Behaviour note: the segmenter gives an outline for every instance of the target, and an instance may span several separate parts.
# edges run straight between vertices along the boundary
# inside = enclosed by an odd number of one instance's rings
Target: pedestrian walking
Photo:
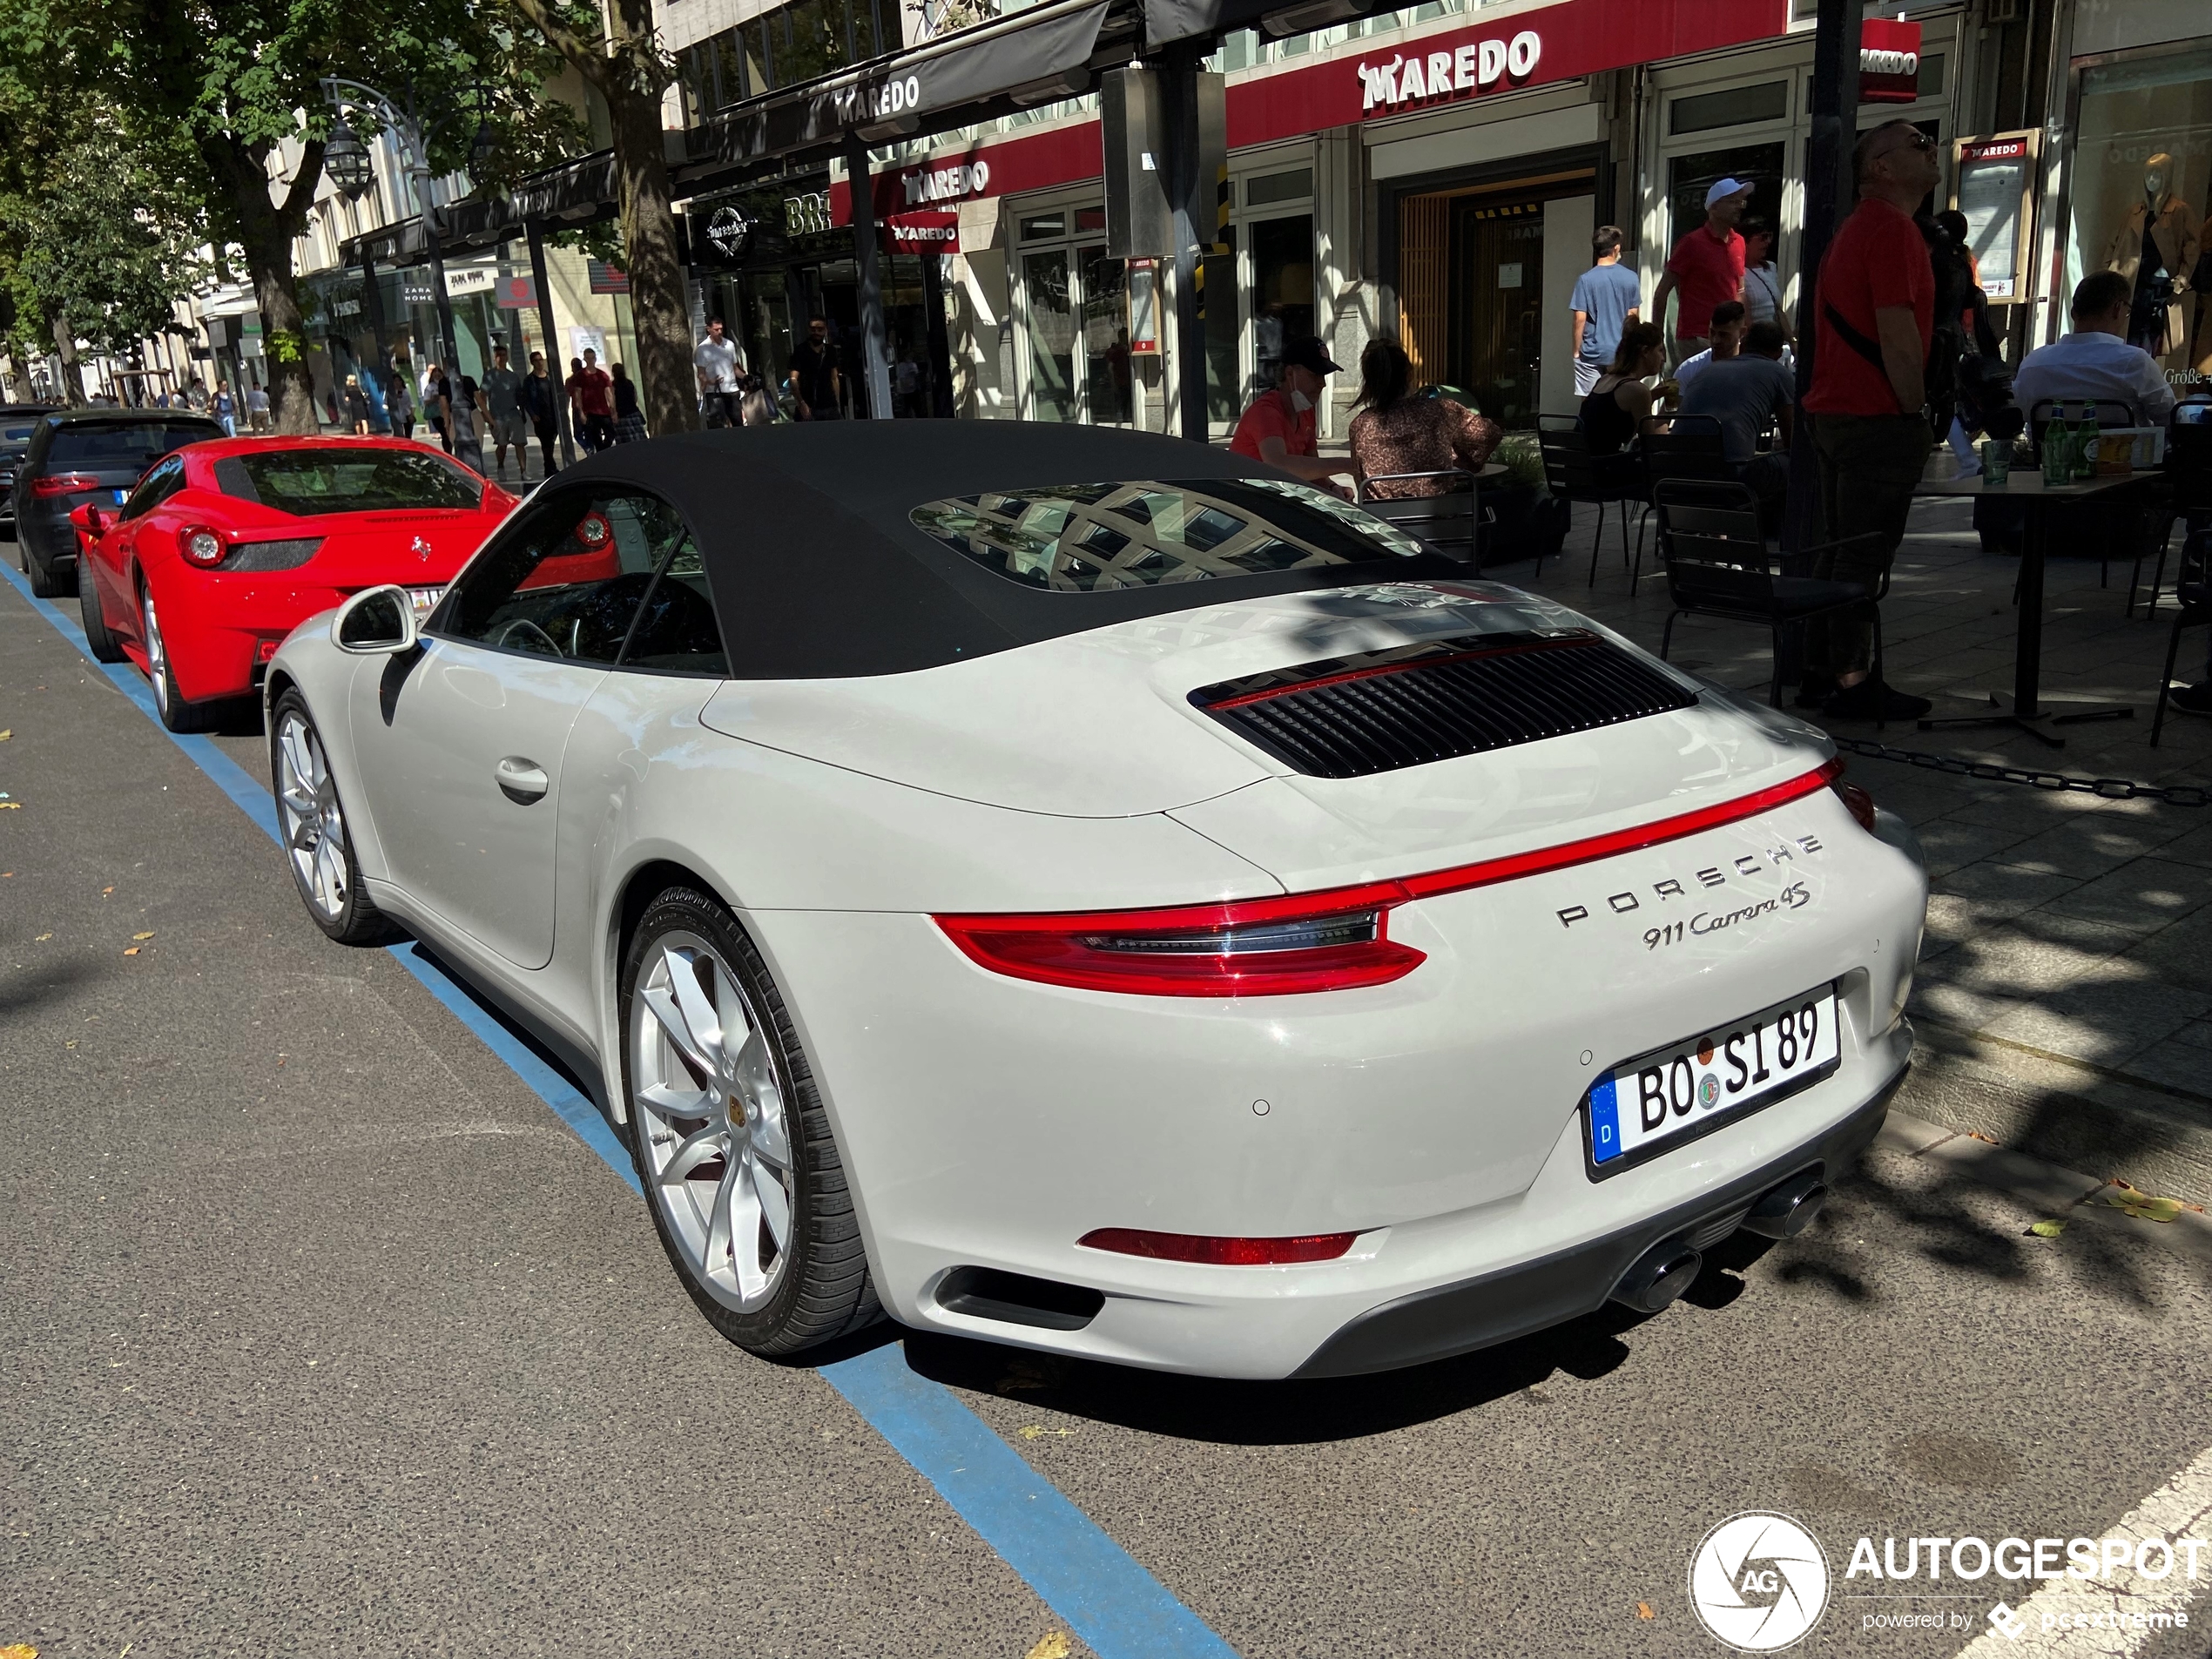
[[[510,366],[507,347],[494,347],[492,366],[487,369],[482,384],[482,394],[496,460],[497,475],[503,480],[506,475],[506,455],[510,443],[516,451],[517,473],[526,472],[526,435],[521,401],[522,375]]]
[[[1395,341],[1379,338],[1370,341],[1360,357],[1361,386],[1348,433],[1353,476],[1363,482],[1377,476],[1461,469],[1479,474],[1504,435],[1496,423],[1447,397],[1410,397],[1410,357]],[[1447,493],[1443,480],[1395,477],[1371,488],[1368,499],[1406,499]]]
[[[1571,297],[1576,400],[1586,397],[1611,363],[1624,328],[1640,320],[1640,281],[1635,272],[1620,262],[1624,233],[1618,226],[1602,226],[1593,235],[1594,266],[1578,279]],[[1363,353],[1363,378],[1366,361]]]
[[[1654,320],[1664,327],[1669,295],[1679,296],[1672,361],[1677,364],[1710,346],[1706,330],[1714,307],[1743,299],[1746,253],[1744,239],[1736,228],[1753,192],[1753,185],[1729,176],[1715,181],[1705,193],[1705,220],[1678,239],[1652,300]]]
[[[266,433],[272,428],[270,401],[266,389],[258,384],[248,387],[246,395],[250,430],[255,433]]]
[[[483,412],[480,401],[478,383],[471,377],[464,374],[450,388],[447,409],[452,454],[456,460],[481,474],[484,469],[482,438]]]
[[[1786,349],[1794,347],[1794,334],[1789,313],[1783,302],[1782,281],[1772,258],[1777,234],[1771,223],[1764,219],[1746,219],[1739,228],[1745,245],[1745,266],[1743,295],[1750,323],[1771,322],[1784,329]]]
[[[522,406],[533,428],[542,449],[544,476],[550,477],[559,469],[554,459],[554,442],[558,435],[559,408],[558,395],[547,374],[543,353],[533,352],[529,354],[529,373],[523,378],[521,392]],[[526,456],[518,456],[518,462],[526,462]],[[526,472],[526,464],[518,466],[518,469]]]
[[[455,452],[451,415],[452,386],[442,364],[434,361],[428,365],[424,376],[422,407],[426,418],[438,433],[442,448],[448,455]]]
[[[613,440],[612,381],[597,365],[596,349],[585,348],[568,383],[579,440],[587,450],[595,453],[610,446]]]
[[[356,435],[367,436],[369,430],[368,404],[357,374],[349,374],[346,376],[343,395],[345,429]]]
[[[842,376],[837,346],[829,339],[826,319],[818,315],[809,320],[807,338],[795,348],[787,368],[787,380],[796,402],[799,421],[834,420],[841,417]]]
[[[709,428],[741,423],[740,381],[745,368],[736,343],[727,338],[724,320],[716,316],[708,321],[706,335],[695,347],[694,362],[700,390],[702,412]]]
[[[409,378],[404,361],[396,363],[388,373],[386,381],[386,400],[393,435],[403,439],[411,438],[415,421],[415,411]]]
[[[212,407],[213,414],[227,435],[235,437],[236,434],[237,405],[227,380],[219,380]]]
[[[611,392],[614,413],[613,442],[619,444],[642,442],[649,435],[638,399],[636,383],[630,379],[623,364],[617,362],[611,365]]]
[[[1231,440],[1231,450],[1340,494],[1345,493],[1331,481],[1352,471],[1351,461],[1318,458],[1315,407],[1325,390],[1326,375],[1339,371],[1316,336],[1298,336],[1284,341],[1277,386],[1258,395],[1242,414]]]
[[[1804,400],[1817,461],[1827,543],[1844,550],[1823,553],[1813,573],[1819,578],[1861,583],[1871,594],[1891,566],[1933,441],[1927,414],[1925,372],[1932,335],[1935,279],[1927,244],[1912,214],[1939,178],[1936,141],[1910,122],[1897,118],[1861,137],[1853,157],[1860,201],[1837,234],[1818,273],[1813,382]],[[1797,698],[1800,706],[1821,705],[1834,718],[1907,719],[1927,713],[1929,700],[1895,692],[1872,676],[1871,652],[1874,604],[1816,618],[1808,625],[1806,673]],[[1852,543],[1871,531],[1876,542],[1871,556]]]

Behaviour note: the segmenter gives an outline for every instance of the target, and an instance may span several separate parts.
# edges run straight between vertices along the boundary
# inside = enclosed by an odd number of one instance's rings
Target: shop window
[[[1669,162],[1668,199],[1669,212],[1669,248],[1684,234],[1705,222],[1704,195],[1710,185],[1729,176],[1754,185],[1749,212],[1771,221],[1777,216],[1782,198],[1785,145],[1777,142],[1736,145],[1672,157]]]
[[[1786,79],[1675,98],[1669,105],[1669,132],[1676,136],[1788,118],[1791,84]]]
[[[1105,228],[1105,216],[1103,206],[1076,208],[1074,214],[1074,228],[1077,233],[1103,233]]]
[[[1945,90],[1946,54],[1938,52],[1922,54],[1919,58],[1916,81],[1916,93],[1921,98],[1941,97]]]
[[[1284,343],[1287,340],[1314,334],[1313,221],[1310,214],[1251,222],[1245,228],[1250,238],[1254,281],[1252,307],[1256,390],[1274,386],[1278,377]]]
[[[1030,420],[1068,423],[1076,420],[1074,351],[1076,328],[1069,286],[1069,253],[1064,248],[1027,253],[1022,260],[1022,288],[1029,359]]]
[[[732,30],[725,31],[714,37],[714,55],[719,89],[719,105],[735,103],[751,95],[745,78],[742,55],[738,50],[738,33]]]
[[[2084,70],[2081,79],[2072,194],[2073,225],[2067,248],[2068,287],[2093,271],[2118,270],[2134,284],[2129,339],[2151,352],[2172,381],[2195,385],[2212,374],[2212,308],[2203,291],[2212,281],[2212,261],[2202,253],[2202,214],[2212,184],[2212,48],[2171,51]]]
[[[1310,166],[1251,177],[1245,181],[1245,205],[1253,207],[1285,201],[1302,200],[1312,197],[1313,172]]]
[[[1019,221],[1019,239],[1023,241],[1046,240],[1067,234],[1067,218],[1064,212],[1022,217]]]

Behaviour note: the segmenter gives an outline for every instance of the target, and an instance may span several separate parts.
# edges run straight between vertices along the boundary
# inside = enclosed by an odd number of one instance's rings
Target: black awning
[[[448,256],[482,250],[523,236],[528,219],[580,225],[616,212],[614,157],[610,149],[569,161],[529,177],[507,196],[472,197],[440,210],[441,251]],[[341,262],[357,266],[365,257],[384,265],[418,265],[428,259],[428,243],[419,215],[341,242]]]
[[[690,132],[688,172],[705,172],[796,152],[836,148],[850,132],[875,144],[972,122],[999,99],[1040,103],[1087,91],[1111,0],[1059,0],[893,55],[829,78],[766,94],[724,111]]]

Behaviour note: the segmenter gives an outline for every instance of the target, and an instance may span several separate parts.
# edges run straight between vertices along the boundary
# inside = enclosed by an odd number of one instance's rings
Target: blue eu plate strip
[[[887,1345],[819,1369],[821,1374],[1101,1659],[1234,1659],[1234,1650],[943,1386],[914,1373],[897,1345]],[[636,1192],[643,1192],[629,1156],[597,1107],[416,946],[392,946],[390,953]],[[133,665],[98,664],[76,619],[32,594],[18,572],[0,566],[0,577],[100,671],[281,848],[282,839],[271,792],[209,739],[161,729],[151,689]]]
[[[1589,1093],[1589,1127],[1592,1162],[1602,1163],[1622,1155],[1622,1150],[1618,1125],[1615,1080],[1609,1073],[1600,1078]]]

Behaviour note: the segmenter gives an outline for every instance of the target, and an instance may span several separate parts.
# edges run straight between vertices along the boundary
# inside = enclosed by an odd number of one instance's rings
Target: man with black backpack
[[[1871,532],[1878,537],[1878,550],[1824,555],[1815,575],[1877,590],[1902,540],[1914,488],[1920,482],[1932,444],[1925,374],[1932,334],[1936,283],[1928,246],[1912,214],[1939,179],[1935,141],[1908,122],[1898,119],[1863,136],[1854,155],[1860,201],[1836,235],[1817,274],[1818,305],[1813,383],[1804,400],[1817,462],[1827,543],[1846,543]],[[1896,692],[1871,677],[1872,599],[1862,607],[1813,620],[1807,631],[1807,671],[1797,700],[1842,718],[1912,719],[1929,712],[1928,700]]]

